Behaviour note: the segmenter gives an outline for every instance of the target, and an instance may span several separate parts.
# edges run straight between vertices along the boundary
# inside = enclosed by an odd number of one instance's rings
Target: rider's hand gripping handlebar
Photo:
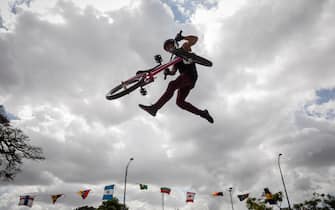
[[[186,37],[182,36],[182,30],[180,30],[180,32],[176,35],[174,39],[177,43],[185,38]]]
[[[170,71],[169,67],[168,69],[167,67],[164,71],[164,79],[165,81],[168,75],[173,75]]]

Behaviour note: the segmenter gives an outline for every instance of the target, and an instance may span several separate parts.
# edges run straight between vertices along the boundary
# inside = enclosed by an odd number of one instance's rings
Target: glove
[[[181,31],[176,35],[175,40],[177,42],[178,42],[184,39],[186,37],[182,36],[182,31]]]
[[[164,75],[175,75],[169,70],[171,69],[167,68],[164,70]]]
[[[168,75],[175,75],[169,70],[171,69],[167,68],[164,70],[164,81],[166,79]]]

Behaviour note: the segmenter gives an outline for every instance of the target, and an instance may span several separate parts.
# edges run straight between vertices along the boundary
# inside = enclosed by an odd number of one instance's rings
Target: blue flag
[[[105,186],[104,191],[103,199],[101,200],[112,200],[113,198],[114,189],[114,185],[108,185],[110,186]]]

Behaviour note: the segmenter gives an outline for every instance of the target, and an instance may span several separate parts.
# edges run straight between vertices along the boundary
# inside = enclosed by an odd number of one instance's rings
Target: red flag
[[[223,196],[223,192],[213,192],[212,195],[215,196]]]
[[[161,193],[163,193],[170,194],[171,190],[170,188],[165,187],[161,187]]]

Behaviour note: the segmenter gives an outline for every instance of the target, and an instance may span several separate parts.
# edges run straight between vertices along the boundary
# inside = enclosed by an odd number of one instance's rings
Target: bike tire
[[[107,100],[111,100],[119,98],[125,95],[130,93],[138,88],[138,87],[143,86],[144,83],[142,79],[140,80],[136,80],[132,81],[127,85],[130,87],[124,88],[124,84],[122,84],[122,83],[118,85],[112,89],[106,94],[106,98]]]
[[[193,53],[191,53],[181,49],[176,50],[174,53],[177,56],[187,60],[190,59],[192,60],[192,62],[205,66],[211,67],[213,65],[212,62],[207,59],[197,55]]]

